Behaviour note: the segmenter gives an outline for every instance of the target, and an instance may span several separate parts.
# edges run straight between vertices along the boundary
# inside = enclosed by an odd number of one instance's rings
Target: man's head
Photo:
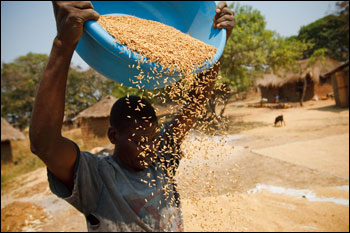
[[[155,154],[158,125],[157,118],[154,109],[151,104],[144,99],[137,96],[131,96],[118,99],[112,108],[110,116],[110,123],[111,127],[109,128],[108,135],[111,143],[115,144],[115,148],[114,157],[121,165],[130,170],[139,171],[148,167],[152,162],[156,155]]]

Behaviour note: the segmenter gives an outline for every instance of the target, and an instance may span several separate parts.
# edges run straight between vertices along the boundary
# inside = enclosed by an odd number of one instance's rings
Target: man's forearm
[[[39,154],[51,149],[56,138],[61,137],[61,131],[64,114],[65,102],[65,94],[67,78],[71,59],[76,45],[70,45],[62,44],[58,39],[54,39],[53,46],[50,54],[48,63],[42,77],[34,104],[30,128],[30,135],[31,145],[33,152]]]

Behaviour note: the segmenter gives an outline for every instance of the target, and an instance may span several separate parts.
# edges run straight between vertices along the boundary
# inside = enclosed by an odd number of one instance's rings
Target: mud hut
[[[25,139],[25,136],[19,130],[12,127],[5,119],[1,118],[1,162],[7,163],[13,161],[12,150],[11,145],[11,141],[16,140],[21,140]]]
[[[327,73],[322,75],[322,79],[327,81],[331,80],[334,95],[336,103],[337,106],[342,107],[349,107],[349,61],[346,62]]]
[[[272,73],[264,74],[262,78],[258,79],[256,83],[261,93],[261,97],[267,99],[271,103],[276,102],[276,99],[281,102],[300,102],[310,100],[315,96],[322,96],[326,95],[330,92],[332,92],[332,86],[330,82],[320,82],[320,78],[321,74],[328,72],[338,66],[340,62],[327,58],[321,63],[317,63],[313,65],[310,65],[310,61],[306,59],[298,62],[298,72],[294,72],[282,70],[276,73]]]
[[[67,116],[68,115],[64,116],[62,128],[63,131],[68,131],[75,128],[79,127],[79,121],[73,121],[73,117]]]
[[[84,144],[87,145],[96,141],[96,139],[99,141],[104,141],[108,142],[107,132],[110,125],[109,118],[111,109],[113,105],[117,99],[112,96],[107,96],[92,106],[79,113],[78,116],[73,119],[75,121],[79,121],[82,137]]]

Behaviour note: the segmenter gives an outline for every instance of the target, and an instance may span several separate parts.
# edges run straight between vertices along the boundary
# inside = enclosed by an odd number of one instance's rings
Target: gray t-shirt
[[[88,231],[183,231],[183,223],[179,196],[173,179],[181,157],[180,146],[176,144],[171,136],[171,131],[168,124],[160,132],[161,141],[158,151],[158,157],[157,161],[144,171],[136,172],[131,172],[123,168],[110,156],[102,157],[86,152],[78,150],[78,156],[75,164],[74,181],[74,186],[71,194],[65,185],[48,170],[48,178],[51,190],[54,194],[70,203],[86,216]]]

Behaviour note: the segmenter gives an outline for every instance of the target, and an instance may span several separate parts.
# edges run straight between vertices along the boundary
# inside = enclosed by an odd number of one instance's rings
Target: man
[[[83,24],[88,20],[98,20],[99,14],[93,8],[90,2],[52,2],[57,25],[57,35],[54,40],[48,63],[39,86],[33,110],[30,131],[31,150],[46,164],[50,186],[53,193],[70,203],[85,215],[89,231],[183,231],[179,196],[173,178],[181,158],[180,145],[184,137],[196,120],[196,111],[203,106],[213,88],[219,67],[215,66],[207,72],[198,76],[194,89],[189,95],[187,103],[172,120],[159,131],[157,119],[153,107],[146,101],[136,96],[130,96],[119,99],[112,108],[110,119],[111,126],[108,131],[109,140],[115,145],[114,155],[102,158],[87,152],[81,151],[75,143],[61,135],[61,131],[64,114],[66,81],[71,58],[83,30]],[[213,27],[226,28],[229,37],[234,25],[234,14],[227,6],[225,2],[220,2],[217,6]]]

